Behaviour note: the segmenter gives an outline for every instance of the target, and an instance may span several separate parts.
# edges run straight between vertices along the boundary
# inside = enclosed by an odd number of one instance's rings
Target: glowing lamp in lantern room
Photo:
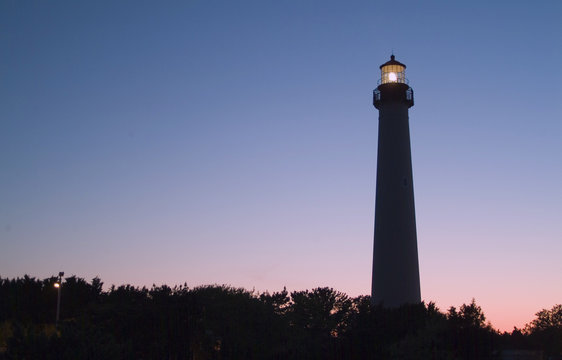
[[[406,66],[400,62],[396,61],[394,55],[392,55],[391,60],[387,62],[380,66],[381,72],[381,79],[380,84],[392,83],[407,83],[405,75],[405,70]]]

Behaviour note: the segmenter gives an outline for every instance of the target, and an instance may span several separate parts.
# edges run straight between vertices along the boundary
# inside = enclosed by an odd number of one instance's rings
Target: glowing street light
[[[59,272],[58,276],[58,280],[59,281],[55,282],[54,287],[57,288],[58,295],[57,296],[57,306],[56,317],[55,328],[58,328],[58,324],[60,315],[60,310],[61,294],[62,280],[62,276],[64,276],[64,272]]]

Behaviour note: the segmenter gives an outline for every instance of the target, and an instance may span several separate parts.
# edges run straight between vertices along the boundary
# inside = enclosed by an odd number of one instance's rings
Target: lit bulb
[[[397,77],[396,73],[392,72],[390,73],[389,73],[388,77],[390,82],[395,82],[397,81]]]
[[[60,286],[60,284],[59,283],[55,283],[54,286],[55,288],[59,288]]]

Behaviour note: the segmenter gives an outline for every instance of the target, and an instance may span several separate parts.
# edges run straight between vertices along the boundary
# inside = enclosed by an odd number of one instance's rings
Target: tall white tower
[[[413,91],[405,76],[405,65],[395,60],[394,54],[389,61],[380,66],[381,76],[378,87],[373,91],[373,104],[379,111],[378,149],[374,241],[374,247],[371,303],[380,304],[386,307],[395,307],[408,303],[413,304],[421,302],[418,258],[412,170],[408,110],[414,103]]]

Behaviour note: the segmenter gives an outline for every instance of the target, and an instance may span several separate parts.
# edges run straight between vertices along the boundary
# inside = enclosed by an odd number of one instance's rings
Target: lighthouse
[[[373,305],[381,305],[385,307],[397,307],[404,304],[415,304],[421,302],[417,243],[412,169],[408,111],[414,104],[414,95],[405,75],[406,65],[396,61],[393,54],[389,61],[380,66],[381,76],[378,87],[373,91],[373,104],[379,112],[378,143],[375,210],[374,246],[371,301]]]

